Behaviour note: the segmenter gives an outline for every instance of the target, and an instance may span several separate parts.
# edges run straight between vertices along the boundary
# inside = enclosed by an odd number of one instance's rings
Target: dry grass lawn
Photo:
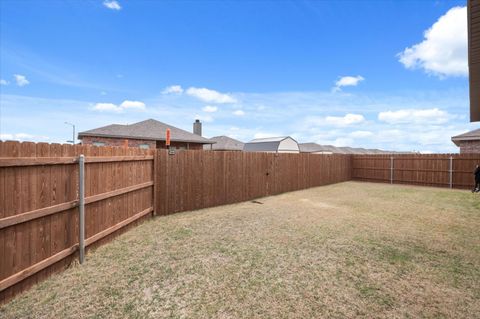
[[[0,308],[0,318],[285,318],[351,318],[355,317],[378,318],[471,318],[480,316],[480,196],[464,191],[406,186],[348,182],[260,199],[263,204],[249,202],[156,218],[122,235],[110,243],[87,255],[87,262],[82,266],[76,265],[42,283]]]

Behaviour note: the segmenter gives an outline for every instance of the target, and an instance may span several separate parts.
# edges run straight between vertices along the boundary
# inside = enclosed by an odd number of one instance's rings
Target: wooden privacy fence
[[[256,198],[317,186],[351,180],[351,160],[349,155],[285,154],[239,152],[195,151],[183,151],[171,156],[165,150],[158,150],[155,159],[156,164],[155,179],[156,189],[155,210],[157,215],[164,215],[179,212],[250,200]]]
[[[405,184],[468,189],[473,187],[473,172],[475,165],[480,164],[480,154],[433,154],[429,155],[421,154],[406,154],[402,155],[352,155],[352,179],[360,181],[382,182],[396,184]]]
[[[134,148],[100,147],[38,143],[0,142],[0,304],[51,274],[68,266],[80,249],[79,207],[85,204],[85,245],[90,248],[108,239],[115,233],[154,212],[161,215],[250,200],[265,196],[350,180],[358,180],[462,188],[470,188],[472,184],[472,170],[480,160],[480,155],[344,155],[288,154],[202,151],[182,151],[170,156],[166,150],[145,150]],[[84,198],[79,191],[79,157],[82,153],[85,157]]]
[[[54,272],[64,268],[74,259],[79,247],[79,216],[78,212],[79,198],[79,168],[78,159],[80,154],[85,154],[85,246],[97,244],[119,229],[153,212],[153,152],[132,148],[93,147],[89,146],[35,143],[0,142],[0,302],[8,299]]]
[[[160,214],[165,214],[243,201],[269,195],[342,181],[351,180],[350,156],[337,155],[279,154],[260,153],[183,151],[171,156],[164,150],[150,151],[133,148],[94,147],[39,143],[0,142],[0,302],[7,300],[35,283],[68,266],[78,252],[81,245],[79,241],[79,205],[82,201],[79,192],[79,155],[85,155],[84,193],[85,215],[85,246],[97,244],[126,226],[149,215],[154,210]]]

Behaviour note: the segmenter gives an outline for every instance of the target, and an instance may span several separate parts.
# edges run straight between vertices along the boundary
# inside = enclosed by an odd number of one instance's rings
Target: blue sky
[[[253,138],[277,135],[291,135],[301,142],[428,152],[454,152],[458,150],[450,141],[451,136],[479,127],[468,121],[468,85],[466,43],[466,1],[166,1],[116,0],[23,1],[1,0],[0,8],[0,138],[54,142],[70,140],[71,130],[64,121],[75,123],[80,131],[114,123],[133,123],[150,117],[189,130],[195,117],[203,119],[205,136],[227,135],[246,141]]]

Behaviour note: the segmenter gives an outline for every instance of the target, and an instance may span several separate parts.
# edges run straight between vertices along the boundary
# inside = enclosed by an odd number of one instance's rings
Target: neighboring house
[[[165,123],[152,119],[148,119],[134,124],[126,125],[114,124],[78,133],[78,138],[83,142],[81,144],[101,146],[119,146],[138,147],[147,149],[162,148],[166,148],[165,142],[166,138],[166,131],[169,127],[171,134],[171,148],[176,149],[185,149],[202,150],[204,145],[208,145],[215,142],[201,136],[201,123],[197,119],[194,125],[194,131],[200,134],[194,134]]]
[[[299,153],[299,147],[297,142],[291,137],[287,136],[288,137],[277,137],[267,138],[255,139],[245,144],[243,150],[247,152],[263,152],[286,153]]]
[[[468,0],[468,50],[469,48],[468,57],[469,63],[470,109],[470,122],[480,121],[480,48],[480,0]]]
[[[340,153],[345,154],[373,154],[377,153],[375,151],[362,148],[344,147],[338,147]]]
[[[451,138],[452,142],[456,144],[460,148],[460,152],[461,154],[472,153],[480,153],[480,129],[477,129],[460,135],[454,136]]]
[[[319,154],[396,154],[400,152],[387,151],[376,149],[353,148],[351,147],[337,147],[330,145],[322,145],[315,143],[299,143],[300,152],[304,153]]]
[[[297,145],[299,145],[299,149],[301,153],[322,154],[328,154],[341,153],[339,149],[337,147],[330,145],[322,145],[315,143],[301,143]]]
[[[238,140],[225,136],[218,136],[208,139],[211,141],[216,143],[214,144],[203,145],[204,150],[226,151],[242,151],[244,146],[244,143]]]

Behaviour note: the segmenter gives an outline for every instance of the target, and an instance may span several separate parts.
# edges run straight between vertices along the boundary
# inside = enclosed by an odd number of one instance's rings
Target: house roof
[[[300,152],[312,153],[319,152],[327,152],[343,154],[388,154],[399,153],[397,152],[380,150],[378,149],[352,148],[353,147],[337,147],[330,145],[322,145],[315,143],[299,143]]]
[[[356,150],[350,147],[338,147],[339,153],[347,154],[364,153],[362,152],[358,149],[356,149]]]
[[[315,143],[300,143],[299,146],[300,152],[310,153],[321,152],[326,152],[339,153],[339,149],[331,145],[322,145]]]
[[[173,126],[153,119],[150,119],[129,125],[114,124],[78,133],[79,140],[84,136],[121,138],[140,139],[165,141],[166,129],[169,128],[171,132],[171,141],[182,142],[186,142],[206,144],[210,144],[215,143],[208,139]]]
[[[258,143],[275,142],[280,142],[290,137],[288,136],[280,136],[282,137],[278,137],[260,138],[254,139],[248,142],[249,143]]]
[[[465,141],[480,140],[480,129],[476,129],[456,136],[454,136],[450,139],[458,146],[460,146],[458,142]]]
[[[231,138],[227,136],[218,136],[210,138],[210,141],[215,142],[215,144],[208,145],[204,145],[204,149],[207,150],[239,150],[239,151],[243,150],[244,144],[244,143],[238,140]]]

